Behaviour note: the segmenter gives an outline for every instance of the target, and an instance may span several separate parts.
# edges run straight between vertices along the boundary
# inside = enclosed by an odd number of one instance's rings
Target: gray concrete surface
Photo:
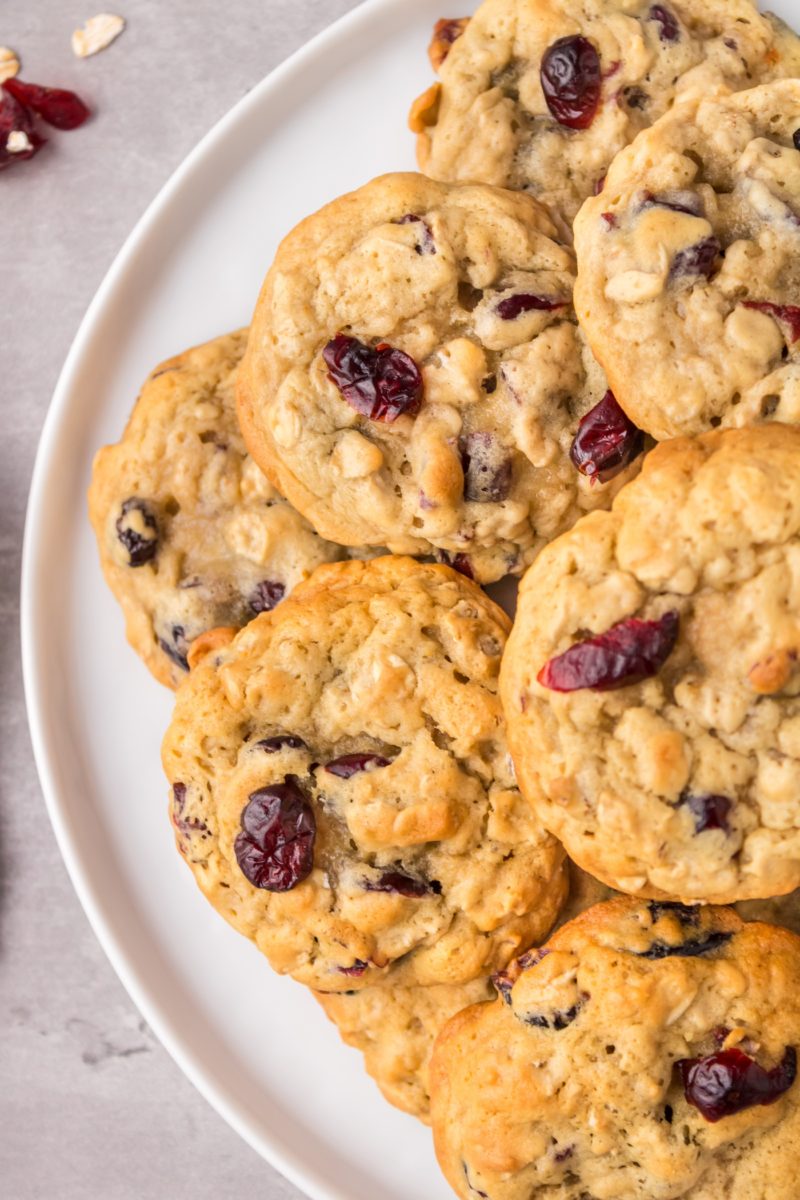
[[[286,1200],[300,1196],[231,1132],[187,1082],[141,1020],[100,950],[73,893],[49,827],[31,755],[22,694],[18,629],[19,570],[25,506],[37,440],[57,375],[84,310],[125,236],[159,188],[209,126],[276,64],[323,27],[354,6],[356,0],[116,0],[110,5],[74,0],[5,0],[0,7],[0,43],[20,52],[26,78],[80,90],[97,113],[92,123],[76,133],[57,135],[35,161],[0,174],[0,906],[0,1196],[5,1200],[218,1200]],[[87,17],[106,8],[123,13],[130,27],[113,47],[84,63],[72,58],[68,36]]]

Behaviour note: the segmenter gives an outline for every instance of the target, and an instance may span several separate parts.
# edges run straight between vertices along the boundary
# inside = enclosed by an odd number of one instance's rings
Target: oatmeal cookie
[[[319,537],[305,520],[277,493],[246,452],[235,416],[235,375],[246,345],[246,329],[201,345],[159,365],[147,379],[120,442],[100,450],[95,459],[89,496],[89,513],[96,535],[104,577],[124,611],[128,640],[156,678],[174,688],[187,671],[189,646],[194,638],[217,625],[240,627],[261,611],[268,610],[321,563],[344,557],[345,550]]]
[[[796,376],[800,352],[800,80],[784,80],[732,95],[707,97],[694,92],[614,159],[602,194],[587,202],[574,225],[579,272],[575,295],[579,317],[624,410],[640,426],[659,439],[776,416],[796,419]]]
[[[485,974],[550,929],[567,890],[562,849],[540,826],[516,787],[496,686],[510,620],[478,587],[447,567],[387,558],[322,566],[273,611],[251,621],[227,646],[216,645],[183,683],[163,749],[163,763],[172,788],[172,816],[178,847],[210,902],[266,955],[275,968],[321,991],[345,991],[373,985],[459,984]]]
[[[669,0],[664,4],[643,0],[485,0],[464,29],[458,22],[444,22],[437,30],[430,52],[441,79],[413,104],[409,123],[418,136],[418,159],[421,169],[438,180],[475,181],[527,191],[553,208],[568,227],[583,201],[600,189],[613,156],[668,110],[676,97],[695,86],[706,93],[722,86],[738,91],[772,79],[800,74],[800,40],[780,21],[768,14],[760,15],[751,0]]]
[[[558,931],[543,949],[526,954],[499,982],[502,999],[462,1011],[445,1028],[436,1045],[431,1068],[432,1118],[437,1155],[446,1176],[461,1200],[612,1200],[796,1200],[795,1164],[800,1133],[800,1085],[795,1081],[800,1037],[800,939],[787,931],[759,923],[745,924],[729,909],[688,907],[620,898],[594,907]]]
[[[623,480],[636,470],[643,437],[606,393],[606,381],[582,341],[571,308],[572,253],[556,241],[550,217],[531,198],[486,187],[450,187],[413,174],[387,175],[336,201],[301,223],[283,242],[261,292],[238,385],[240,421],[251,454],[279,488],[321,534],[344,544],[382,544],[397,553],[434,554],[484,583],[521,571],[549,539],[571,526],[582,512],[607,505]],[[598,458],[582,451],[581,422],[597,423],[600,404],[614,410],[601,418],[614,434]]]
[[[800,883],[800,428],[771,423],[663,443],[647,456],[641,476],[621,491],[610,513],[591,514],[544,551],[522,581],[517,618],[503,663],[501,689],[520,786],[542,820],[583,868],[620,891],[658,898],[725,903],[786,894]]]

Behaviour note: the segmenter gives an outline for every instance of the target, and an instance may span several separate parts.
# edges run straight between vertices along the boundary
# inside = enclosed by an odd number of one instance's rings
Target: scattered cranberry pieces
[[[416,253],[422,256],[436,254],[436,247],[432,232],[426,221],[420,216],[413,214],[406,214],[395,223],[402,225],[409,224],[419,224],[421,227],[419,239],[415,246]]]
[[[573,129],[584,129],[590,127],[599,106],[601,87],[601,67],[599,54],[593,44],[586,38],[576,35],[559,38],[543,55],[540,74],[542,88],[549,111],[560,124]]]
[[[288,734],[280,734],[259,741],[255,743],[255,747],[269,754],[275,753],[285,748],[294,749],[308,749],[306,744],[299,736]]]
[[[377,879],[366,879],[362,885],[367,892],[397,893],[407,898],[421,898],[430,894],[441,894],[441,884],[437,881],[430,881],[410,876],[398,870],[390,870],[385,872]]]
[[[234,846],[237,862],[244,875],[254,887],[274,892],[293,890],[312,870],[316,827],[314,812],[308,799],[293,776],[286,776],[283,783],[262,788],[252,793],[241,817],[242,831],[237,835]]]
[[[732,801],[724,795],[710,794],[693,795],[685,792],[681,797],[680,803],[686,805],[694,818],[696,834],[708,830],[721,830],[728,833],[730,828],[728,818],[732,805]]]
[[[681,1060],[676,1064],[680,1070],[687,1101],[699,1110],[707,1121],[714,1122],[750,1107],[769,1105],[778,1100],[795,1082],[797,1067],[797,1057],[795,1047],[787,1047],[780,1063],[770,1070],[765,1069],[753,1059],[737,1048],[722,1050],[707,1057]]]
[[[626,619],[613,626],[606,632],[576,643],[565,652],[546,663],[537,676],[538,682],[551,690],[569,692],[586,688],[597,691],[610,690],[632,685],[655,675],[673,650],[679,633],[679,614],[672,609],[656,620]]]
[[[518,293],[500,300],[494,310],[502,320],[514,320],[523,314],[533,311],[554,311],[567,306],[567,301],[559,298],[545,297],[528,293]]]
[[[502,443],[489,431],[477,431],[458,439],[464,478],[464,500],[482,503],[501,502],[507,498],[510,491],[512,479],[512,464],[510,456]]]
[[[157,553],[159,536],[158,526],[155,515],[150,505],[145,501],[136,497],[131,497],[123,502],[119,516],[115,524],[118,539],[127,551],[130,567],[139,567],[151,561]]]
[[[270,611],[283,599],[286,590],[284,584],[275,581],[265,580],[258,584],[249,598],[248,603],[251,610],[257,614]]]
[[[390,765],[390,760],[374,753],[354,753],[341,756],[325,764],[325,770],[332,775],[347,780],[356,774],[372,768],[382,768]]]
[[[710,236],[703,239],[694,245],[678,252],[673,259],[669,274],[670,279],[685,277],[704,277],[708,279],[712,276],[718,258],[721,252],[721,246],[716,237]]]
[[[401,415],[416,416],[421,405],[423,393],[423,381],[418,367],[411,356],[382,342],[374,349],[354,338],[340,332],[323,350],[323,358],[329,369],[329,376],[347,402],[358,412],[370,419],[391,422]]]
[[[790,334],[789,340],[791,344],[800,339],[800,306],[784,305],[769,302],[751,301],[743,301],[743,307],[763,312],[772,317],[777,321],[787,326]]]
[[[16,77],[7,80],[2,84],[3,90],[22,104],[35,111],[44,121],[57,128],[65,131],[77,128],[90,116],[90,110],[76,94],[67,90],[50,88],[25,82]]]
[[[680,28],[676,18],[669,9],[662,5],[658,4],[651,7],[648,14],[648,19],[655,22],[659,25],[659,39],[664,42],[675,42],[681,39]]]
[[[589,411],[581,420],[570,450],[570,459],[579,472],[593,480],[606,482],[621,472],[644,450],[644,434],[625,414],[612,392],[608,390],[602,400]]]
[[[0,94],[0,170],[33,157],[47,141],[36,131],[32,113],[8,93]],[[9,135],[15,133],[24,134],[30,144],[30,148],[12,152],[7,147]]]

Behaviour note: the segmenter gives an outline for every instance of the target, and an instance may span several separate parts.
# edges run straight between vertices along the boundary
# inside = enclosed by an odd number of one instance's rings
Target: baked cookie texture
[[[171,812],[178,847],[212,905],[267,956],[274,968],[322,991],[358,990],[369,985],[461,984],[489,972],[550,930],[567,890],[562,849],[541,827],[517,789],[497,691],[499,663],[511,622],[480,589],[449,568],[387,557],[321,567],[273,611],[256,618],[226,646],[217,646],[195,667],[177,694],[175,714],[163,744],[163,764],[172,788]]]
[[[241,330],[192,349],[159,365],[146,380],[120,443],[102,448],[95,457],[88,501],[105,579],[124,611],[128,641],[160,682],[174,688],[187,672],[189,646],[194,638],[215,626],[240,626],[275,603],[319,564],[343,557],[347,551],[319,537],[302,517],[276,492],[246,452],[235,416],[235,375],[246,344],[247,330]]]
[[[485,583],[522,570],[548,540],[571,525],[582,512],[607,505],[623,480],[638,468],[623,461],[605,483],[581,473],[568,457],[580,421],[604,396],[607,383],[585,346],[572,312],[573,258],[556,240],[551,218],[529,197],[480,186],[450,187],[409,173],[381,177],[307,218],[283,242],[261,292],[238,385],[240,423],[251,454],[276,485],[321,534],[344,544],[382,544],[397,553],[439,556]],[[356,381],[351,385],[333,380],[340,369]]]
[[[662,443],[647,456],[641,476],[620,492],[610,513],[592,514],[548,547],[522,580],[517,618],[502,665],[501,690],[520,787],[542,820],[583,868],[620,891],[658,898],[721,902],[779,896],[800,885],[800,676],[797,671],[800,551],[800,428],[767,424]],[[617,670],[617,686],[601,672]]]
[[[620,899],[596,906],[557,932],[542,950],[523,957],[501,982],[503,998],[462,1012],[446,1026],[436,1045],[431,1070],[433,1128],[438,1158],[448,1180],[462,1200],[540,1200],[612,1200],[793,1200],[798,1192],[794,1165],[800,1129],[800,1084],[795,1082],[796,1048],[800,1039],[800,942],[795,935],[765,924],[743,924],[731,909],[690,908]]]
[[[568,228],[582,202],[600,187],[614,155],[668,110],[677,96],[694,86],[706,93],[724,85],[737,91],[771,79],[800,73],[800,41],[779,19],[759,14],[750,0],[670,0],[666,5],[634,0],[484,0],[460,36],[454,27],[447,34],[455,38],[439,68],[440,80],[414,103],[409,121],[416,134],[419,167],[435,179],[480,182],[527,191],[557,211]]]
[[[768,418],[796,420],[800,287],[797,248],[800,200],[800,79],[787,79],[728,96],[693,93],[614,159],[602,194],[586,202],[574,225],[579,267],[575,304],[589,339],[624,410],[640,426],[659,439]]]

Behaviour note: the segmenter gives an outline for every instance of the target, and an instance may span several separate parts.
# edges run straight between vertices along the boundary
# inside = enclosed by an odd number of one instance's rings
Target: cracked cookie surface
[[[750,0],[671,0],[664,4],[626,0],[484,0],[463,31],[452,28],[438,82],[413,105],[409,124],[418,135],[419,166],[434,178],[452,181],[470,180],[525,190],[554,209],[568,228],[582,202],[599,188],[614,155],[667,111],[677,95],[694,86],[708,92],[723,84],[736,91],[771,79],[800,74],[800,40],[775,17],[759,14]]]
[[[174,717],[164,742],[163,763],[172,788],[172,817],[178,846],[208,899],[239,931],[254,940],[276,969],[323,991],[348,991],[372,985],[461,984],[490,971],[551,928],[567,889],[562,849],[541,827],[516,787],[497,688],[500,661],[510,622],[480,589],[449,568],[388,557],[370,562],[323,565],[272,612],[255,618],[228,646],[218,647],[196,666],[178,692]]]
[[[158,680],[174,688],[186,674],[189,646],[194,638],[217,626],[240,626],[276,603],[319,564],[343,557],[347,551],[321,538],[277,492],[247,454],[235,416],[235,375],[246,345],[246,329],[216,339],[160,364],[145,382],[120,443],[100,449],[95,459],[88,504],[105,579],[124,611],[128,641]]]
[[[581,420],[602,400],[607,386],[576,325],[571,304],[574,259],[557,240],[548,214],[529,197],[484,187],[449,187],[412,174],[385,176],[332,203],[300,224],[282,243],[258,301],[239,385],[239,415],[250,452],[281,490],[323,535],[344,543],[383,544],[396,553],[436,554],[484,584],[523,570],[541,547],[588,510],[606,506],[622,481],[638,468],[626,458],[596,483],[574,466],[569,454]]]
[[[714,426],[738,425],[767,418],[797,420],[800,349],[800,80],[783,80],[729,96],[692,94],[614,159],[603,192],[585,204],[574,225],[579,272],[575,295],[578,314],[623,408],[638,425],[657,438],[694,434]]]
[[[800,885],[800,586],[800,428],[770,424],[662,443],[647,456],[641,476],[620,492],[610,513],[592,514],[546,549],[522,581],[516,622],[503,663],[501,689],[520,786],[544,822],[583,868],[623,892],[671,899],[729,902],[785,894]],[[642,640],[659,641],[661,654],[644,654]]]

